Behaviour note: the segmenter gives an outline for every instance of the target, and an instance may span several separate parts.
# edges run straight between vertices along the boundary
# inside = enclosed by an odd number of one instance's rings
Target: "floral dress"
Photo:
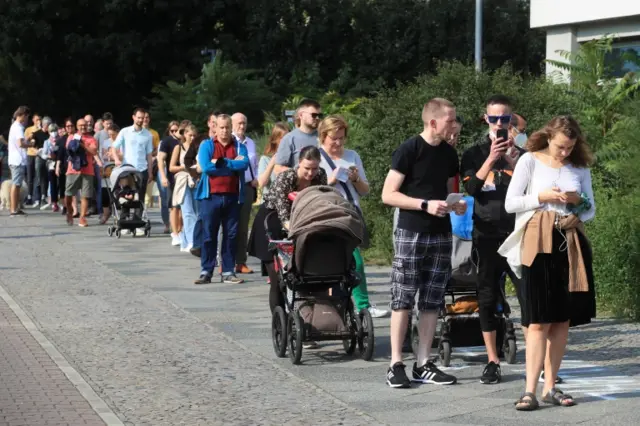
[[[297,168],[293,169],[289,169],[279,174],[265,197],[265,205],[267,209],[276,210],[279,218],[282,223],[289,221],[291,212],[292,202],[288,197],[290,193],[298,191],[298,183]],[[323,168],[319,168],[316,177],[311,181],[309,186],[327,185],[327,175]]]

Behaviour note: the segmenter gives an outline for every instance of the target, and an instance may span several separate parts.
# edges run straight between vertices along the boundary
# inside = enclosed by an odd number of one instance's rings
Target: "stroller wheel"
[[[368,361],[372,360],[374,349],[374,339],[375,341],[373,321],[370,313],[368,309],[362,309],[359,314],[359,319],[361,332],[359,333],[358,342],[359,351],[363,360]]]
[[[272,340],[275,353],[277,357],[285,357],[287,346],[287,318],[282,307],[279,306],[275,308],[272,317]]]
[[[109,237],[112,237],[113,235],[113,228],[109,226],[107,229],[107,233]]]
[[[150,229],[145,229],[144,234],[145,237],[149,238],[151,235]]]
[[[120,229],[116,229],[115,234],[118,239],[121,238],[121,231]]]
[[[352,337],[343,340],[343,346],[346,354],[351,355],[354,353],[360,331],[359,322],[355,317],[353,307],[351,301],[345,310],[344,317],[344,323],[347,329],[351,334]]]
[[[505,361],[509,364],[514,364],[516,360],[517,349],[516,340],[510,338],[505,341],[504,349],[504,355]]]
[[[452,350],[450,341],[441,341],[439,347],[439,352],[440,358],[442,365],[446,367],[450,366]]]
[[[291,311],[288,316],[287,337],[289,345],[289,356],[293,364],[296,365],[300,364],[302,353],[302,349],[304,337],[304,333],[303,322],[298,312],[296,311]]]

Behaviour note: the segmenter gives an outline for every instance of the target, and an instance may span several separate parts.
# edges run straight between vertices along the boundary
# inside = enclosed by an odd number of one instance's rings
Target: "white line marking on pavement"
[[[617,372],[614,368],[596,365],[577,359],[573,359],[570,355],[562,361],[562,367],[558,374],[566,381],[561,386],[563,390],[577,393],[605,400],[617,400],[616,395],[637,395],[640,399],[640,377],[632,376]],[[472,347],[461,347],[453,348],[452,355],[452,365],[448,367],[443,367],[442,370],[460,370],[471,367],[474,363],[455,359],[455,357],[462,357],[469,358],[487,356],[484,346],[474,346]],[[521,362],[518,366],[509,367],[509,372],[525,374],[525,366]],[[524,353],[525,343],[517,341],[518,352]]]
[[[8,294],[4,288],[0,284],[0,296],[7,304],[27,330],[38,343],[42,347],[80,393],[89,403],[94,410],[108,426],[124,426],[124,424],[105,402],[99,397],[91,387],[46,337],[39,331],[37,327],[12,297]]]

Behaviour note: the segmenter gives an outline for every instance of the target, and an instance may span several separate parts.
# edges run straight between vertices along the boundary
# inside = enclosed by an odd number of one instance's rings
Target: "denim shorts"
[[[24,182],[26,173],[26,167],[21,165],[22,166],[17,166],[11,165],[10,168],[12,183],[13,185],[18,186],[22,186]]]
[[[452,238],[450,233],[433,234],[429,233],[419,233],[397,228],[395,234],[395,255],[392,263],[391,282],[392,301],[390,306],[394,310],[410,310],[414,308],[416,292],[418,295],[418,311],[432,311],[440,309],[443,305],[446,287],[451,276]]]

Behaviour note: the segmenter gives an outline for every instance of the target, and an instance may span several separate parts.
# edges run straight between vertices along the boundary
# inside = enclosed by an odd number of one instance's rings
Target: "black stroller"
[[[137,229],[144,228],[144,237],[150,237],[151,233],[151,223],[146,216],[146,212],[143,200],[140,200],[138,194],[143,182],[142,174],[133,166],[126,164],[116,167],[113,164],[105,165],[105,174],[109,196],[112,207],[113,225],[108,227],[107,232],[110,237],[114,235],[119,239],[122,234],[121,230],[130,230],[132,235],[135,238]],[[126,190],[126,194],[131,194],[130,199],[122,197]]]
[[[453,234],[452,275],[445,293],[445,305],[440,311],[438,328],[431,347],[438,348],[441,364],[446,367],[450,365],[453,347],[484,346],[477,307],[477,258],[471,238],[473,203],[473,197],[464,197],[468,205],[467,215],[459,220],[468,222],[468,228],[464,235]],[[505,295],[505,286],[506,274],[502,275],[500,286],[501,292],[496,310],[500,325],[497,330],[496,341],[499,357],[504,359],[509,364],[515,363],[517,349],[514,323],[509,318],[511,311]],[[412,323],[410,339],[413,352],[417,357],[419,339],[417,314],[412,319]]]
[[[356,315],[350,292],[359,284],[359,278],[355,272],[353,252],[362,241],[363,225],[360,217],[354,207],[332,188],[325,186],[313,186],[302,191],[296,196],[292,209],[289,240],[273,240],[272,233],[274,223],[279,223],[274,212],[269,213],[265,219],[269,248],[273,254],[280,287],[285,300],[285,309],[279,306],[274,310],[272,318],[272,337],[275,354],[279,357],[284,357],[288,349],[292,364],[300,364],[304,342],[342,340],[345,353],[352,355],[357,345],[362,359],[370,361],[374,350],[374,332],[372,319],[368,309],[363,309]]]

